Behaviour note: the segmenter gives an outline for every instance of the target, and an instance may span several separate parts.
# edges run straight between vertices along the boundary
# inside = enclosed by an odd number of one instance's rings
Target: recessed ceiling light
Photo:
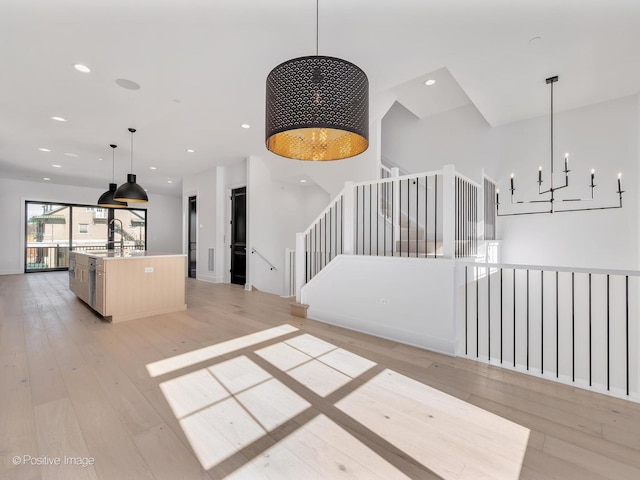
[[[51,179],[48,177],[43,177],[43,180],[48,181]]]
[[[115,81],[120,87],[131,90],[138,90],[142,87],[139,84],[133,81],[126,79],[116,79]]]
[[[426,84],[424,85],[430,86],[434,85],[436,82],[437,81],[433,79],[429,79],[424,82]]]
[[[83,73],[90,73],[90,68],[84,65],[80,64],[75,64],[74,67],[77,70]]]
[[[51,152],[51,150],[47,148],[38,148],[39,151],[46,152]]]
[[[152,170],[156,170],[157,168],[158,167],[150,166],[149,169]]]
[[[250,127],[250,125],[245,123],[246,124],[242,124],[241,127],[245,129],[249,129]]]
[[[103,158],[98,158],[98,161],[103,161]]]
[[[61,122],[66,122],[67,120],[65,118],[57,116],[51,116],[53,117],[49,117],[53,120]]]
[[[65,156],[74,157],[78,157],[78,154],[73,153],[69,152],[65,152],[64,154]]]
[[[196,151],[193,149],[186,149],[186,152],[190,153],[194,153]]]
[[[57,164],[52,164],[51,166],[55,168],[62,168],[62,166]]]
[[[307,180],[306,179],[302,179],[301,178],[300,183],[307,183]]]
[[[168,181],[166,182],[170,184],[174,182],[172,180],[168,180]]]

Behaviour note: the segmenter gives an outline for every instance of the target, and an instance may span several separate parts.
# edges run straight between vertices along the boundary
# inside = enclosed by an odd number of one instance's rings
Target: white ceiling
[[[111,176],[111,143],[116,143],[116,183],[124,181],[130,159],[128,126],[136,128],[134,166],[139,182],[153,193],[181,193],[181,178],[253,155],[268,156],[264,146],[264,83],[269,70],[286,59],[315,53],[315,1],[309,0],[1,0],[0,11],[0,176],[41,181],[45,176],[58,183],[106,188]],[[555,110],[559,111],[637,93],[640,87],[640,0],[319,0],[320,54],[335,56],[354,62],[369,75],[372,113],[383,99],[411,97],[408,107],[421,116],[455,107],[467,96],[492,126],[548,114],[548,88],[543,79],[556,73],[561,79],[555,86]],[[425,88],[425,103],[421,105],[416,82],[444,71],[441,83]],[[142,88],[136,91],[123,89],[114,82],[119,77],[137,82]],[[91,67],[91,74],[81,74],[72,67],[77,62]],[[458,82],[464,96],[444,94],[457,89],[445,82]],[[54,122],[50,116],[63,116],[68,122]],[[48,153],[37,151],[41,146],[53,150]],[[251,125],[250,129],[239,128],[243,122]]]

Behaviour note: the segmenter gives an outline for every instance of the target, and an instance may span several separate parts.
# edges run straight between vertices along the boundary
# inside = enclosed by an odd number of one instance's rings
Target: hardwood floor
[[[113,324],[105,322],[69,292],[67,272],[0,276],[0,479],[149,479],[364,478],[513,478],[534,479],[640,479],[640,404],[619,400],[459,358],[449,357],[289,315],[289,300],[231,285],[215,285],[187,279],[187,311]],[[60,465],[38,464],[60,460]]]

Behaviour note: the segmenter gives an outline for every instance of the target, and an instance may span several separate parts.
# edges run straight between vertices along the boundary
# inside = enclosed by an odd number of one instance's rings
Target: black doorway
[[[196,242],[197,234],[197,197],[192,195],[189,199],[188,235],[188,257],[189,261],[188,276],[191,278],[196,278],[197,274],[197,240]]]
[[[231,195],[231,271],[231,283],[241,285],[245,285],[246,281],[246,186],[241,188],[233,189]]]

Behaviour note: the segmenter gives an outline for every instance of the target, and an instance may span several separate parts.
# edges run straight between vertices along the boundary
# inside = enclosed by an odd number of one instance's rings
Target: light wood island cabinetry
[[[133,255],[110,252],[88,253],[73,252],[74,272],[70,271],[69,288],[82,300],[97,312],[113,322],[117,322],[177,311],[186,309],[185,296],[185,280],[186,256],[174,254],[157,254],[142,252]]]

